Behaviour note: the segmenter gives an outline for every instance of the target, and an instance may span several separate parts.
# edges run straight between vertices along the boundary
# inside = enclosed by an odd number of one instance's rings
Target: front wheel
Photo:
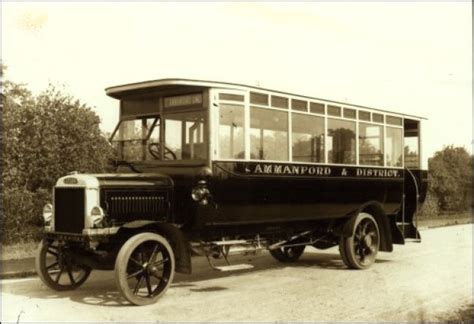
[[[116,259],[115,266],[115,278],[117,286],[122,295],[131,303],[135,305],[146,305],[154,303],[164,294],[169,287],[174,277],[175,265],[175,258],[171,247],[166,239],[160,235],[153,233],[141,233],[130,238],[121,248]]]
[[[341,256],[343,261],[349,268],[356,269],[365,269],[370,267],[375,261],[379,249],[380,237],[378,226],[374,218],[369,213],[360,213],[355,220],[352,230],[352,236],[348,237],[343,237],[341,238],[339,247]]]
[[[272,250],[269,250],[270,254],[277,260],[284,263],[294,262],[298,260],[303,253],[305,248],[305,245],[300,245],[302,246],[286,247],[280,248]]]
[[[73,290],[79,287],[86,281],[90,274],[91,268],[85,265],[78,263],[75,259],[67,246],[56,241],[50,240],[42,240],[39,245],[36,256],[35,265],[37,273],[44,284],[53,290],[60,291]]]

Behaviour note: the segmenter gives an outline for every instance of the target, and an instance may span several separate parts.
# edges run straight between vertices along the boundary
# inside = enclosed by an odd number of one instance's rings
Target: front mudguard
[[[117,235],[124,235],[128,237],[135,234],[148,231],[157,233],[165,237],[169,242],[175,255],[176,261],[176,272],[187,274],[192,274],[191,249],[189,241],[182,231],[178,227],[173,224],[144,220],[138,220],[122,225]]]

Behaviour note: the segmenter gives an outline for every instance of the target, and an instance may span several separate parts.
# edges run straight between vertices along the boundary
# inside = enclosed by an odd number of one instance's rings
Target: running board
[[[254,266],[250,264],[235,264],[237,265],[218,266],[213,266],[213,269],[223,272],[232,271],[245,270],[254,268]]]
[[[248,242],[244,240],[228,240],[226,241],[214,241],[210,243],[213,245],[218,246],[235,245],[241,244],[245,244]]]

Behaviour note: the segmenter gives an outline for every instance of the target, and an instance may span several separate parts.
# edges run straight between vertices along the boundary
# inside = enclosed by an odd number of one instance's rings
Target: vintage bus
[[[223,271],[250,268],[245,264],[231,264],[230,255],[250,253],[265,249],[279,262],[295,262],[309,245],[320,250],[338,246],[342,260],[349,268],[364,269],[372,265],[379,251],[391,252],[394,244],[404,244],[406,240],[421,240],[416,227],[416,212],[425,199],[428,175],[422,164],[421,133],[423,118],[356,105],[238,84],[180,79],[162,79],[107,88],[106,93],[120,102],[120,119],[110,141],[117,151],[117,159],[113,161],[116,172],[109,174],[87,174],[72,172],[58,180],[53,190],[53,201],[44,206],[45,236],[39,247],[36,262],[37,270],[45,285],[56,290],[76,289],[86,280],[93,269],[114,270],[118,289],[126,300],[135,305],[153,304],[170,286],[175,272],[191,273],[191,255],[205,255],[214,269]]]

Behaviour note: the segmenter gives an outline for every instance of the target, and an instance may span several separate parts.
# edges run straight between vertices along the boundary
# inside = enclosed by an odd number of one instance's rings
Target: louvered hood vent
[[[108,220],[116,224],[121,224],[137,220],[165,220],[168,218],[170,209],[170,196],[173,183],[169,177],[164,175],[142,173],[140,174],[123,174],[101,175],[95,175],[99,181],[100,185],[100,199],[102,208],[105,210]]]

